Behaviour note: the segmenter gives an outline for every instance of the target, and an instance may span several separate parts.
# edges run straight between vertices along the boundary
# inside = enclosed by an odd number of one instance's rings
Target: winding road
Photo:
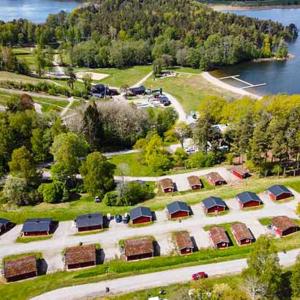
[[[134,291],[142,290],[157,287],[165,286],[178,283],[188,282],[191,278],[192,274],[200,271],[204,271],[210,276],[214,276],[238,273],[240,273],[247,265],[246,259],[241,259],[224,262],[182,268],[146,274],[110,280],[89,284],[68,287],[54,290],[31,299],[34,300],[65,300],[67,295],[68,300],[82,299],[88,297],[97,297],[107,295],[105,291],[106,286],[110,288],[110,294],[126,293]],[[279,253],[280,263],[283,266],[290,266],[295,262],[296,258],[300,252],[298,249],[283,253]]]

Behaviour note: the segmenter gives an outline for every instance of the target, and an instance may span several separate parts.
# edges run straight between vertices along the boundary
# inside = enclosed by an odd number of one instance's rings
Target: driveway
[[[151,235],[160,243],[161,249],[161,254],[166,255],[173,251],[172,247],[168,240],[171,232],[186,230],[194,237],[199,248],[205,248],[209,246],[208,234],[202,228],[208,225],[237,222],[237,221],[246,223],[256,238],[260,235],[266,233],[266,228],[257,221],[261,218],[284,215],[294,219],[298,218],[295,212],[297,204],[300,199],[299,194],[294,191],[296,199],[289,202],[281,203],[274,203],[266,197],[265,193],[260,194],[264,201],[265,205],[260,209],[243,211],[238,209],[232,209],[227,214],[218,216],[206,216],[203,212],[201,204],[197,204],[191,207],[194,215],[181,221],[169,221],[164,210],[156,212],[157,221],[150,225],[141,227],[131,227],[124,224],[117,224],[112,220],[109,229],[99,233],[88,235],[73,235],[76,231],[71,222],[60,222],[59,226],[52,239],[39,241],[28,243],[13,243],[21,227],[19,226],[2,236],[0,242],[1,246],[0,251],[0,259],[8,255],[37,251],[43,252],[47,253],[48,257],[53,257],[53,260],[49,261],[49,270],[56,270],[60,263],[62,250],[67,247],[77,245],[81,242],[86,244],[93,243],[100,243],[103,247],[106,261],[112,259],[119,255],[118,241],[138,236],[144,236]],[[230,199],[226,201],[230,207],[234,207],[236,199]],[[54,253],[58,254],[54,260]],[[50,266],[52,261],[55,266]]]
[[[134,276],[110,280],[89,284],[68,287],[55,290],[33,298],[31,300],[65,300],[67,295],[68,300],[82,299],[89,297],[98,297],[106,295],[105,290],[106,286],[110,288],[110,294],[127,293],[134,291],[147,289],[155,287],[159,287],[179,283],[187,282],[191,280],[192,274],[201,271],[207,272],[208,276],[213,276],[229,274],[239,273],[247,266],[246,259],[240,259],[220,263],[216,263],[182,268]],[[298,249],[285,253],[279,253],[280,262],[282,266],[289,266],[294,263],[298,254],[300,253]]]

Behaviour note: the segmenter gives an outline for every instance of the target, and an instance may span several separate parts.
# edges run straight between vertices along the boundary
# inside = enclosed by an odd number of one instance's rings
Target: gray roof
[[[140,206],[142,207],[137,207],[132,209],[130,212],[130,219],[133,220],[134,220],[140,217],[151,217],[152,219],[152,214],[151,210],[147,207],[146,207]]]
[[[167,205],[167,209],[170,215],[171,214],[176,213],[176,212],[181,211],[185,211],[190,212],[190,209],[186,203],[181,201],[175,201]]]
[[[277,196],[282,194],[284,193],[288,193],[292,195],[292,192],[284,186],[282,185],[274,185],[270,187],[269,186],[268,191]]]
[[[46,218],[38,218],[34,219],[27,219],[23,225],[22,232],[47,232],[51,230],[52,222],[53,222],[52,219]]]
[[[10,222],[10,221],[4,218],[0,218],[0,227],[2,225],[6,225],[12,222]]]
[[[226,208],[227,206],[226,204],[221,198],[212,196],[210,197],[209,197],[203,200],[203,204],[207,210],[208,209],[209,209],[215,206],[221,206]]]
[[[238,200],[244,204],[245,203],[252,201],[256,201],[260,203],[262,203],[262,201],[258,196],[256,193],[246,191],[244,192],[243,192],[237,195]]]
[[[77,229],[78,228],[89,227],[103,225],[103,218],[102,214],[98,213],[94,213],[92,214],[87,214],[78,216],[75,221]]]

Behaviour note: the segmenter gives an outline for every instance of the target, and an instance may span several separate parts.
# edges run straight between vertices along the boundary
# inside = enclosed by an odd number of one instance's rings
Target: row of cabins
[[[8,282],[38,276],[38,262],[35,256],[27,256],[4,262],[4,276]],[[97,248],[95,244],[89,245],[81,245],[67,248],[64,253],[65,269],[73,269],[97,265]],[[122,250],[122,257],[128,261],[150,258],[155,256],[155,244],[153,239],[149,237],[140,238],[125,240]],[[292,220],[285,216],[279,216],[272,219],[272,227],[276,235],[281,236],[286,236],[299,230],[299,226]],[[247,245],[252,243],[256,240],[250,229],[243,223],[235,223],[231,225],[231,232],[238,245]],[[214,247],[220,249],[226,248],[231,245],[231,241],[224,227],[214,226],[209,229],[209,236]],[[195,249],[195,245],[191,237],[187,231],[174,233],[174,240],[177,249],[180,254],[184,255],[192,253]]]

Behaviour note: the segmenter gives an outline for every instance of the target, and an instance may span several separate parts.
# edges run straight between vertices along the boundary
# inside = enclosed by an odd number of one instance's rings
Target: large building
[[[95,213],[91,214],[87,214],[78,216],[75,220],[76,228],[77,228],[79,232],[86,231],[98,230],[103,228],[103,215],[99,213]]]
[[[34,219],[27,219],[23,225],[22,230],[22,235],[25,236],[31,236],[48,235],[52,234],[55,230],[55,223],[52,219],[46,218],[36,218]]]
[[[285,186],[281,185],[274,185],[270,187],[269,187],[267,192],[271,200],[276,201],[280,200],[284,200],[289,199],[294,197],[293,193],[288,189]]]
[[[16,259],[7,261],[4,262],[4,276],[7,281],[15,281],[29,278],[34,277],[38,275],[37,262],[36,257],[34,256],[27,256]]]
[[[235,223],[231,225],[231,229],[234,237],[238,244],[241,245],[245,245],[253,243],[255,240],[255,239],[252,233],[247,226],[243,223]]]
[[[263,204],[262,200],[258,197],[258,195],[252,192],[251,192],[245,191],[247,192],[243,192],[237,195],[236,198],[238,201],[241,208],[254,207],[259,206]]]
[[[203,200],[202,203],[205,213],[209,214],[212,213],[216,213],[225,211],[228,208],[226,204],[221,198],[212,196]]]
[[[149,258],[154,256],[154,249],[153,240],[150,238],[144,237],[146,238],[141,238],[125,240],[124,243],[124,256],[128,261],[132,260],[136,260],[140,259]]]
[[[186,217],[190,215],[191,213],[190,207],[184,202],[180,201],[175,201],[167,205],[167,208],[168,216],[170,219]]]
[[[89,245],[83,245],[67,248],[65,251],[64,257],[65,263],[65,267],[68,269],[72,269],[85,267],[92,266],[96,265],[96,246],[93,244]]]
[[[152,221],[152,214],[151,210],[147,207],[146,207],[140,206],[142,207],[137,207],[132,209],[130,212],[130,219],[133,225],[134,224],[148,223]]]
[[[280,236],[280,237],[288,235],[297,231],[299,231],[299,225],[297,225],[294,221],[289,218],[285,216],[277,216],[272,219],[272,226],[274,231],[276,235]]]

